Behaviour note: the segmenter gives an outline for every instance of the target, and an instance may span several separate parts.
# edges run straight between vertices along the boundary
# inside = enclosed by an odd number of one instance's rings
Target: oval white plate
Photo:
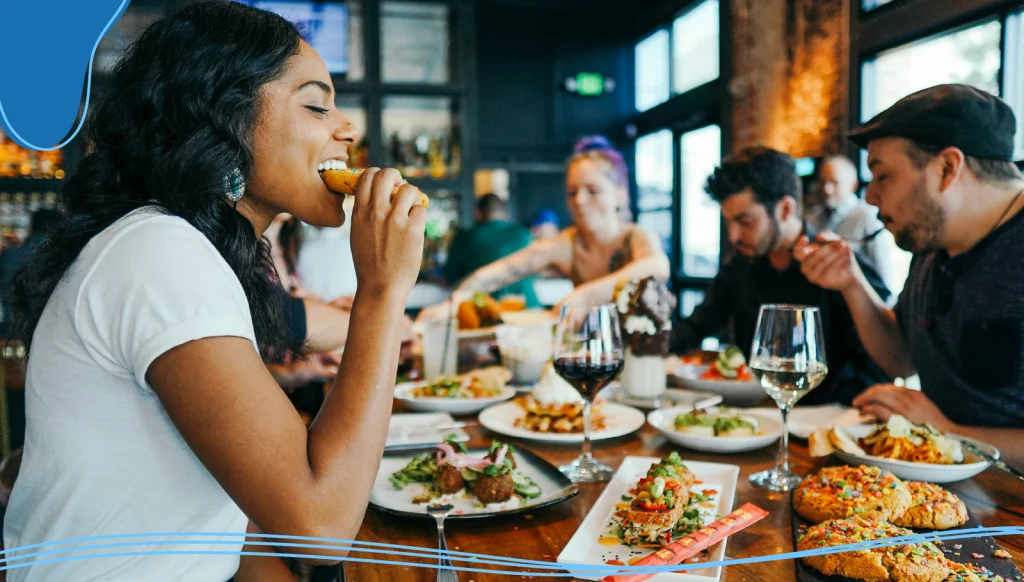
[[[558,318],[549,311],[542,309],[530,309],[521,311],[510,311],[502,312],[501,317],[505,324],[515,326],[528,326],[551,325],[553,328],[558,322]]]
[[[949,483],[969,479],[988,468],[991,463],[973,456],[965,450],[965,459],[972,462],[951,465],[920,463],[890,459],[868,455],[855,455],[836,450],[835,455],[847,463],[873,465],[889,471],[901,479],[916,481],[927,481],[937,483]],[[855,440],[865,437],[875,429],[872,425],[844,427]],[[994,446],[972,439],[951,434],[952,437],[970,442],[999,459],[1000,453]]]
[[[503,312],[501,316],[505,325],[524,326],[550,325],[554,327],[559,320],[547,310],[539,309],[510,312]],[[453,324],[453,329],[459,339],[476,339],[494,336],[499,326],[493,326],[467,330],[458,330],[457,324]],[[424,322],[415,322],[412,327],[412,331],[416,334],[422,336],[424,329]]]
[[[789,432],[793,436],[806,439],[817,429],[837,426],[846,427],[854,426],[871,422],[868,417],[862,417],[859,410],[835,404],[801,406],[799,402],[790,412],[788,419]],[[769,416],[781,422],[781,413],[777,407],[744,408],[744,412],[764,416]]]
[[[699,378],[710,366],[703,364],[697,365],[680,362],[670,374],[684,387],[695,391],[711,392],[721,395],[727,404],[746,406],[752,405],[760,402],[768,397],[765,391],[757,380],[744,381],[722,380],[703,380]]]
[[[415,398],[409,395],[412,389],[429,384],[424,382],[404,383],[395,386],[395,398],[403,403],[411,410],[417,411],[444,412],[455,415],[463,415],[476,413],[491,405],[508,400],[516,395],[515,389],[507,386],[503,388],[498,396],[486,398],[457,398],[437,397]]]
[[[674,421],[677,416],[691,411],[692,407],[682,406],[655,410],[648,414],[647,420],[659,432],[675,444],[695,450],[718,453],[736,453],[757,450],[777,442],[781,434],[781,423],[772,417],[758,414],[751,414],[744,410],[735,410],[738,414],[755,418],[760,425],[762,434],[749,437],[720,437],[695,435],[674,431]],[[719,412],[717,406],[706,409],[710,412]]]
[[[583,433],[540,433],[515,426],[516,420],[525,416],[525,412],[516,402],[505,402],[490,407],[481,412],[479,419],[481,425],[494,432],[507,436],[551,443],[582,443],[584,438]],[[631,407],[604,401],[602,409],[605,420],[605,429],[592,431],[591,441],[617,438],[634,432],[643,426],[645,422],[644,413]]]

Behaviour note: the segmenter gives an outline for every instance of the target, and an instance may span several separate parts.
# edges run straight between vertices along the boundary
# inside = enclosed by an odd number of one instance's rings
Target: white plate
[[[525,412],[516,402],[506,402],[486,408],[479,416],[480,424],[493,432],[512,437],[552,443],[582,443],[584,438],[583,433],[540,433],[515,426],[515,421],[525,416]],[[630,434],[643,426],[646,420],[642,412],[631,407],[604,401],[602,409],[605,420],[605,429],[592,431],[591,441],[610,439]]]
[[[515,496],[508,503],[480,506],[475,497],[462,493],[444,496],[434,501],[438,503],[451,503],[454,509],[447,519],[457,519],[480,518],[532,510],[569,499],[578,493],[577,487],[556,468],[531,452],[517,447],[514,454],[516,469],[532,479],[541,488],[542,494],[534,499],[522,500]],[[426,504],[415,504],[410,501],[424,491],[425,485],[419,483],[409,484],[399,491],[388,480],[389,476],[405,467],[415,455],[409,454],[400,456],[387,456],[383,458],[371,493],[370,504],[381,510],[406,516],[429,518],[426,512]],[[482,458],[488,453],[486,449],[469,450],[472,455]]]
[[[693,390],[716,393],[721,395],[727,404],[746,406],[756,404],[767,398],[766,392],[756,380],[744,381],[722,380],[703,380],[699,378],[710,366],[706,364],[690,364],[679,361],[678,365],[671,371],[671,375],[684,387]]]
[[[444,413],[417,413],[415,414],[392,414],[389,426],[389,432],[384,451],[402,450],[416,448],[430,447],[441,442],[450,434],[455,433],[457,442],[467,442],[471,437],[462,429],[432,429],[428,428],[452,424],[455,422],[451,415]]]
[[[551,325],[553,328],[558,322],[558,318],[549,311],[542,309],[530,309],[530,310],[502,312],[501,316],[505,324],[515,326],[528,326]]]
[[[873,465],[889,471],[901,479],[916,481],[927,481],[937,483],[950,483],[968,479],[980,473],[989,467],[991,463],[973,456],[970,452],[965,450],[965,463],[948,465],[910,462],[867,455],[857,455],[836,451],[835,455],[847,463]],[[875,429],[873,425],[859,425],[844,429],[856,440],[865,437]],[[949,436],[973,443],[981,449],[999,459],[1000,453],[994,446],[972,439],[951,434]]]
[[[557,559],[575,577],[587,579],[600,579],[602,575],[575,573],[573,566],[586,565],[604,566],[607,560],[618,560],[628,565],[630,558],[646,556],[656,550],[651,548],[634,550],[626,545],[609,546],[597,543],[613,525],[616,506],[641,477],[645,476],[651,465],[661,460],[656,458],[627,456],[586,517]],[[716,507],[700,508],[705,523],[710,523],[733,510],[736,484],[740,470],[737,465],[697,462],[683,460],[686,466],[690,468],[701,483],[691,488],[696,491],[711,489],[718,491]],[[650,580],[658,582],[717,582],[721,576],[721,567],[686,570],[686,572],[658,574]],[[725,558],[726,539],[712,547],[707,561],[719,561]]]
[[[617,402],[640,409],[647,409],[664,408],[674,406],[688,406],[694,408],[704,408],[717,405],[723,401],[722,396],[717,394],[683,389],[667,389],[658,402],[652,400],[636,399],[625,395],[620,389],[611,397]]]
[[[498,396],[486,398],[458,398],[436,397],[414,398],[409,393],[415,388],[428,385],[430,382],[419,382],[415,383],[403,383],[395,386],[395,398],[403,403],[411,410],[418,411],[445,412],[456,415],[465,415],[475,413],[493,404],[507,400],[515,396],[516,392],[514,388],[506,386],[502,388]]]
[[[789,431],[792,436],[807,439],[815,430],[837,426],[847,427],[859,425],[871,420],[861,416],[859,410],[834,404],[827,405],[797,406],[790,411],[788,419]],[[777,407],[748,408],[743,411],[764,416],[769,416],[781,422],[781,414]]]
[[[506,325],[530,326],[548,324],[555,326],[559,320],[548,311],[541,309],[533,309],[521,311],[502,312],[501,317]],[[476,339],[494,336],[499,326],[493,326],[468,330],[457,330],[457,323],[453,323],[453,329],[459,339]],[[411,328],[415,334],[422,335],[424,330],[424,322],[415,322]]]
[[[655,410],[648,415],[648,422],[671,442],[690,449],[718,453],[737,453],[761,449],[776,442],[782,434],[781,422],[769,416],[758,414],[752,414],[747,410],[733,410],[738,414],[755,418],[760,426],[761,434],[750,437],[720,437],[692,435],[674,430],[674,420],[678,415],[690,412],[694,408],[687,406]],[[717,407],[707,409],[713,413],[720,412]]]

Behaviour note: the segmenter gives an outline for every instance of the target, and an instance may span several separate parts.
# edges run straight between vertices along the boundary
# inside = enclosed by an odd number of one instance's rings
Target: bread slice
[[[824,428],[819,428],[809,436],[808,441],[809,452],[812,457],[826,457],[834,453],[836,449],[833,445],[830,439],[830,429]]]
[[[849,454],[863,456],[867,454],[848,433],[840,427],[833,427],[829,433],[829,439],[832,445],[839,450]]]
[[[362,170],[348,169],[331,169],[320,171],[321,177],[329,189],[340,194],[349,195],[355,195],[356,186],[362,173]],[[429,208],[430,204],[429,198],[420,190],[418,203],[425,208]],[[393,199],[402,185],[395,187],[392,193],[392,199]]]

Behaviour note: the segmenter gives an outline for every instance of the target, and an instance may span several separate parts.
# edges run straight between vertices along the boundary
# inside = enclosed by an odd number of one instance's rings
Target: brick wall
[[[734,75],[729,88],[733,98],[733,149],[762,144],[782,150],[796,157],[818,156],[841,151],[841,137],[845,128],[847,104],[849,31],[849,0],[732,0],[733,61]]]

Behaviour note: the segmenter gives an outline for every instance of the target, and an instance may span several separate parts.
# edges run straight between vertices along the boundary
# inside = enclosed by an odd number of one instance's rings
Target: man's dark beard
[[[899,231],[894,233],[894,242],[901,249],[914,253],[922,253],[937,250],[945,222],[945,213],[942,207],[928,197],[925,184],[922,179],[915,186],[911,199],[914,203],[915,216],[912,222]]]
[[[754,254],[750,256],[738,253],[751,263],[755,262],[771,253],[777,246],[781,238],[781,226],[780,221],[773,216],[769,215],[769,219],[771,224],[771,231],[769,237],[761,240],[768,240],[764,245],[759,241],[758,247],[754,249]]]

